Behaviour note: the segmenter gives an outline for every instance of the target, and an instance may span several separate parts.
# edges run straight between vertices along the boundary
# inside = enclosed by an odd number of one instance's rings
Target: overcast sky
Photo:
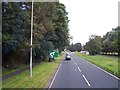
[[[61,2],[59,3],[63,3],[66,7],[66,11],[68,12],[68,17],[70,21],[69,23],[70,35],[74,36],[73,37],[73,41],[71,42],[75,43],[80,42],[81,44],[85,44],[89,39],[89,36],[93,34],[99,35],[102,36],[106,34],[107,32],[112,30],[112,28],[114,28],[118,26],[118,1],[120,0],[58,0]]]

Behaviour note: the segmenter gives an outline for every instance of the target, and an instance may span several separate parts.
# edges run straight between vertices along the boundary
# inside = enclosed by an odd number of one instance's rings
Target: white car
[[[68,52],[67,51],[65,59],[67,60],[71,60],[71,54]]]

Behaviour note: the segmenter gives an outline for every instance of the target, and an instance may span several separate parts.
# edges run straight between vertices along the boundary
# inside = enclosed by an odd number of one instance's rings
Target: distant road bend
[[[118,87],[119,87],[118,83],[120,79],[116,77],[109,74],[110,73],[105,72],[96,66],[83,59],[82,59],[79,57],[73,54],[71,55],[72,59],[69,61],[70,60],[66,61],[68,60],[63,60],[58,69],[52,80],[52,81],[49,86],[49,88],[110,88],[108,89],[106,90],[119,90]]]

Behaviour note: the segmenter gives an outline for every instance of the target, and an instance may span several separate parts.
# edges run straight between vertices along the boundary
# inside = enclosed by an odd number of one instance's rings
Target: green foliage
[[[113,53],[111,52],[118,52],[119,50],[118,51],[119,47],[120,44],[119,43],[120,38],[119,40],[119,34],[118,36],[120,29],[119,27],[117,27],[111,31],[106,33],[106,34],[103,38],[102,52],[107,52],[105,53],[109,52]]]
[[[108,52],[115,52],[116,51],[115,48],[116,50],[115,44],[114,44],[108,40],[104,40],[103,42],[102,51],[107,53]]]
[[[89,39],[89,40],[84,47],[85,49],[86,50],[91,54],[89,55],[93,55],[100,54],[101,50],[101,37],[96,35],[91,35]]]
[[[2,43],[2,33],[0,31],[0,43]]]
[[[68,23],[69,20],[68,19],[66,10],[64,5],[57,2],[56,3],[40,2],[34,2],[34,6],[33,30],[33,60],[34,62],[44,60],[48,57],[48,54],[49,50],[54,49],[59,49],[59,51],[62,51],[66,45],[67,46],[69,44],[69,40]],[[9,2],[7,3],[3,2],[2,5],[2,10],[3,26],[3,30],[2,34],[3,42],[3,63],[5,67],[7,64],[11,64],[13,66],[17,63],[29,63],[30,47],[30,34],[31,16],[31,3],[29,2]]]
[[[119,36],[120,32],[120,27],[116,27],[115,29],[112,29],[112,31],[106,33],[103,37],[104,38],[98,37],[100,36],[93,35],[91,36],[89,41],[87,42],[85,46],[84,45],[85,50],[88,50],[89,51],[91,55],[100,54],[100,52],[103,52],[104,54],[107,53],[105,54],[110,53],[114,53],[118,52],[119,55],[120,51],[120,40]]]
[[[27,3],[21,3],[23,2],[18,3],[16,2],[12,2],[6,3],[8,2],[3,2],[2,5],[2,44],[3,60],[3,64],[5,67],[8,63],[10,67],[11,66],[15,65],[13,64],[19,62],[23,62],[23,61],[21,57],[25,57],[26,58],[25,54],[26,55],[28,56],[28,53],[25,46],[22,45],[26,45],[28,43],[29,33],[28,35],[29,31],[28,32],[29,28],[29,18],[30,16],[28,14],[27,7],[26,10],[23,10],[23,8],[26,8],[22,6],[26,4],[27,6]],[[26,44],[22,44],[24,43],[25,40],[26,42]],[[23,51],[24,53],[24,54],[22,53]],[[25,59],[24,61],[26,61]],[[25,48],[22,48],[23,47]]]
[[[33,41],[34,39],[33,44],[34,42],[33,47],[37,48],[34,52],[34,57],[38,56],[37,57],[38,60],[40,56],[42,58],[44,59],[48,57],[48,51],[54,48],[55,49],[59,49],[59,51],[63,50],[64,48],[68,43],[68,29],[67,25],[69,23],[65,21],[67,21],[67,18],[63,18],[68,16],[66,16],[65,8],[63,4],[56,3],[52,3],[44,2],[46,3],[41,3],[35,2],[37,3],[34,3],[35,8],[34,9],[34,33],[33,38],[34,36]],[[62,17],[62,21],[61,19]]]
[[[120,55],[120,27],[119,26],[115,28],[115,30],[117,33],[117,42],[116,43],[117,47],[118,51],[117,49],[119,57]]]
[[[74,43],[76,44],[71,44],[67,49],[73,52],[76,51],[80,52],[82,50],[82,46],[81,43]]]

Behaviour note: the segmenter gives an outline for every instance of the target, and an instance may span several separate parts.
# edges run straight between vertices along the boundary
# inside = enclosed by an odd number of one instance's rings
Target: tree
[[[117,32],[117,43],[116,41],[117,46],[117,50],[119,57],[120,55],[120,26],[119,26],[115,28],[116,34]]]
[[[106,52],[114,52],[115,50],[115,45],[114,47],[113,43],[108,40],[105,40],[103,41],[102,52],[108,53]]]
[[[85,49],[86,50],[91,54],[89,55],[93,55],[100,54],[101,50],[101,37],[96,35],[91,35],[89,39],[89,40],[84,47]]]
[[[73,52],[76,51],[80,52],[82,50],[82,46],[81,43],[74,43],[76,44],[71,44],[68,48],[69,50]]]
[[[3,65],[4,63],[15,62],[14,60],[17,58],[13,57],[12,57],[11,53],[12,54],[14,53],[17,57],[17,53],[14,52],[17,52],[18,48],[19,47],[23,45],[22,43],[26,40],[25,39],[26,35],[28,38],[29,36],[27,32],[26,32],[28,28],[29,30],[29,20],[28,22],[29,18],[27,13],[27,8],[22,6],[26,4],[27,3],[8,2],[10,3],[4,2],[2,4],[2,22],[3,20],[2,25],[2,40],[3,38],[2,42],[3,46],[2,44],[3,60]],[[11,59],[10,60],[6,60],[10,58],[11,55]],[[19,63],[21,61],[19,57],[19,61],[18,59]],[[19,51],[19,56],[21,55]],[[22,9],[25,8],[26,8],[26,9]],[[24,54],[25,56],[25,53]]]
[[[116,29],[112,29],[112,31],[106,33],[104,37],[103,35],[103,43],[102,48],[102,52],[107,52],[105,53],[109,52],[113,53],[114,52],[118,52],[119,43],[118,45],[119,39],[118,40],[119,36],[118,33],[119,35],[119,27],[114,28]]]
[[[33,46],[38,43],[38,44],[40,43],[41,44],[45,44],[42,42],[47,42],[51,43],[54,47],[54,49],[59,49],[59,51],[62,51],[67,44],[68,46],[69,41],[68,40],[69,35],[68,32],[68,27],[67,23],[68,25],[67,19],[68,19],[66,15],[65,6],[63,4],[57,3],[47,3],[49,2],[43,3],[39,3],[37,2],[35,3],[34,14],[35,12],[34,17],[34,42]],[[41,51],[41,52],[36,54],[41,55],[43,56],[40,57],[47,57],[45,54],[44,56],[43,53],[47,53],[49,51],[45,51],[43,47],[44,46],[41,46],[41,50],[39,49],[37,49]],[[49,50],[51,49],[50,47]],[[36,55],[35,53],[34,55]]]
[[[59,3],[59,2],[54,3],[44,2],[34,2],[34,13],[33,18],[34,16],[33,29],[33,60],[34,62],[43,60],[47,59],[49,50],[58,48],[61,52],[68,44],[69,46],[69,36],[68,23],[69,21],[67,15],[69,13],[67,13],[64,5]],[[12,66],[16,65],[16,63],[21,64],[29,63],[30,44],[30,28],[31,6],[31,2],[3,2],[2,7],[3,28],[3,30],[2,34],[3,38],[3,62],[4,65],[10,64]],[[10,63],[13,62],[13,64]]]

